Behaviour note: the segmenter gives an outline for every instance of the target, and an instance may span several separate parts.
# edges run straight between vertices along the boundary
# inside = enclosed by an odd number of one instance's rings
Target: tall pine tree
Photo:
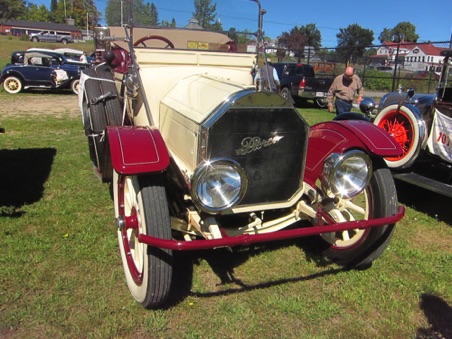
[[[216,3],[211,5],[211,0],[194,0],[195,12],[192,13],[193,17],[198,20],[200,26],[206,29],[222,31],[222,26],[220,21],[215,19],[217,15],[216,12]]]

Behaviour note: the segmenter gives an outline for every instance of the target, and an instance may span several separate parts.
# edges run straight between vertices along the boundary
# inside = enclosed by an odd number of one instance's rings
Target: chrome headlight
[[[351,198],[359,194],[367,185],[372,174],[372,163],[368,155],[360,151],[354,150],[342,154],[332,153],[326,160],[323,167],[323,172],[321,178],[322,189],[328,194],[332,193],[336,196],[344,198]]]
[[[191,190],[192,196],[197,206],[205,212],[212,213],[216,213],[228,209],[239,202],[245,194],[248,182],[247,178],[243,170],[239,164],[231,160],[221,159],[216,159],[204,163],[197,168],[192,179]]]

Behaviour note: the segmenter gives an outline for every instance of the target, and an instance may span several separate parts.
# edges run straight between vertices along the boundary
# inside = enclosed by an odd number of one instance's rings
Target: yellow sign
[[[209,43],[207,42],[192,41],[188,41],[187,44],[188,49],[193,49],[208,50],[209,48]]]
[[[209,48],[209,43],[207,42],[199,42],[198,45],[198,49],[204,50],[208,50]]]
[[[188,49],[197,49],[197,47],[198,43],[195,41],[188,41],[187,46]]]

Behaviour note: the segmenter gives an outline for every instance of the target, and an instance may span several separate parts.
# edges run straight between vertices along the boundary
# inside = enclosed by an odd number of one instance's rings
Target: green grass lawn
[[[0,268],[0,337],[23,338],[292,338],[451,338],[451,307],[452,303],[451,266],[452,218],[447,210],[451,200],[410,188],[401,202],[407,206],[406,216],[397,226],[394,237],[389,247],[370,269],[362,271],[346,271],[321,259],[309,250],[309,239],[273,243],[230,252],[219,250],[179,254],[180,296],[167,310],[147,311],[134,302],[127,289],[119,254],[113,217],[114,211],[107,184],[103,184],[94,176],[89,160],[87,142],[79,119],[63,112],[62,117],[46,115],[14,117],[0,115],[0,124],[7,132],[0,136]],[[332,119],[331,113],[313,108],[302,108],[302,113],[310,123]],[[417,192],[420,201],[433,203],[430,210],[418,202],[411,192]],[[27,94],[22,94],[17,100],[27,100]]]

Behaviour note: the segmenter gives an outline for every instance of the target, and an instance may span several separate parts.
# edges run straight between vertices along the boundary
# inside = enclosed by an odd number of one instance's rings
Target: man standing
[[[352,108],[352,104],[354,99],[355,94],[358,94],[357,103],[358,105],[362,100],[364,92],[361,80],[358,76],[354,74],[354,70],[352,66],[347,66],[343,74],[337,76],[334,80],[330,88],[327,96],[328,108],[328,112],[333,112],[333,98],[335,98],[335,102],[336,114],[338,115],[345,112],[350,112]]]

